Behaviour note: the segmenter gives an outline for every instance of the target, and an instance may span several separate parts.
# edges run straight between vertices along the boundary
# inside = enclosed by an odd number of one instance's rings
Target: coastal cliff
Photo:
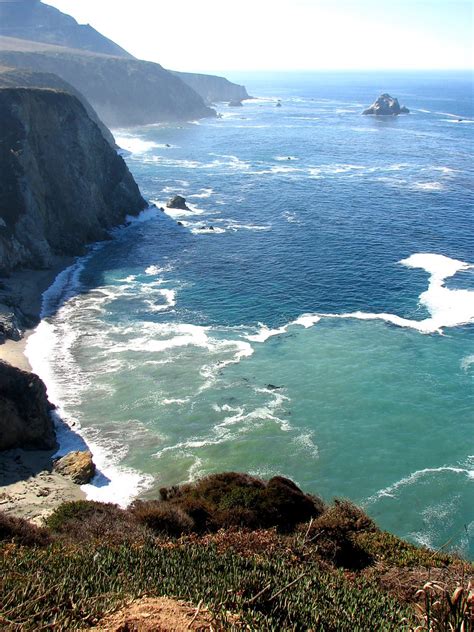
[[[179,78],[156,63],[118,57],[83,52],[57,47],[53,50],[18,50],[17,42],[12,42],[7,38],[0,38],[0,65],[30,70],[43,73],[54,73],[70,84],[90,101],[100,118],[110,127],[122,127],[143,125],[165,121],[175,121],[192,120],[216,115],[214,110],[206,106],[202,98],[190,87]],[[33,43],[29,48],[35,48]]]
[[[247,92],[245,86],[236,84],[223,77],[204,74],[189,73],[183,72],[172,72],[202,97],[205,103],[210,104],[215,102],[239,100],[239,101],[251,98]]]
[[[89,25],[81,25],[72,17],[47,4],[43,4],[40,0],[1,0],[0,5],[0,34],[5,36],[37,41],[80,49],[91,50],[101,53],[132,58],[129,53]]]
[[[19,266],[35,268],[49,267],[54,255],[75,255],[81,253],[85,244],[104,238],[108,229],[123,222],[127,214],[136,214],[147,206],[123,160],[104,139],[97,125],[91,119],[77,97],[65,92],[34,88],[1,88],[0,93],[0,208],[0,272],[6,273]]]
[[[84,107],[89,117],[96,123],[105,139],[113,148],[117,148],[113,135],[100,119],[94,109],[84,96],[78,91],[73,86],[56,75],[51,73],[34,72],[26,69],[0,68],[0,88],[34,87],[37,88],[49,88],[70,93],[78,99]]]
[[[72,17],[38,0],[0,0],[0,65],[31,70],[42,73],[54,73],[70,84],[90,101],[102,120],[109,126],[123,127],[171,121],[192,120],[216,115],[215,111],[205,105],[213,102],[249,99],[246,88],[235,84],[222,77],[199,74],[168,71],[158,64],[139,60],[88,25],[81,25]]]

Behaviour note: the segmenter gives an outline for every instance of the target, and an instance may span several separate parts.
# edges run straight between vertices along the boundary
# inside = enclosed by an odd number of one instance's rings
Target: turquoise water
[[[28,345],[32,365],[44,378],[61,414],[92,447],[103,474],[87,490],[90,496],[125,503],[135,494],[155,495],[157,488],[221,470],[243,470],[266,477],[280,473],[327,499],[341,495],[363,505],[382,527],[429,546],[449,545],[473,557],[474,455],[473,441],[474,312],[473,167],[473,112],[471,76],[458,74],[352,75],[337,74],[239,78],[256,98],[237,110],[219,104],[223,119],[115,131],[127,161],[145,196],[159,206],[177,192],[187,197],[190,212],[150,210],[60,276],[45,298],[45,318]],[[382,91],[390,91],[413,111],[409,116],[388,119],[360,116],[360,111]]]

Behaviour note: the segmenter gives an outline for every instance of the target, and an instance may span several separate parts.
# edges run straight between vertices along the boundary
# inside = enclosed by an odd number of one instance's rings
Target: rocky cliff
[[[191,120],[215,115],[215,111],[205,105],[202,98],[179,78],[156,63],[77,51],[68,49],[23,51],[10,49],[10,42],[7,37],[0,41],[0,65],[5,66],[32,70],[45,73],[54,73],[69,83],[90,101],[100,118],[110,127],[123,127],[167,121]]]
[[[0,235],[0,272],[7,272],[18,266],[47,267],[54,254],[80,254],[85,244],[106,237],[108,229],[124,221],[127,214],[135,214],[147,206],[125,163],[104,139],[97,125],[91,119],[77,97],[65,92],[35,88],[0,88]]]
[[[89,25],[79,25],[75,19],[51,6],[43,4],[40,0],[0,0],[0,35],[53,44],[79,49],[92,50],[96,52],[112,55],[127,57],[132,57],[128,52],[101,34]]]
[[[49,88],[71,93],[79,99],[89,116],[98,126],[107,142],[113,147],[117,148],[114,137],[108,128],[102,122],[93,108],[83,95],[79,92],[71,85],[56,75],[49,73],[43,73],[22,69],[0,68],[0,88],[32,87],[41,88]]]
[[[205,103],[210,104],[222,101],[227,101],[244,100],[250,98],[245,87],[231,82],[224,77],[202,74],[179,72],[172,72],[177,76],[202,97]]]
[[[34,374],[23,371],[0,360],[0,450],[4,450],[17,447],[37,449],[54,449],[56,445],[56,439],[52,420],[50,416],[51,407],[46,396],[46,388],[40,378]]]

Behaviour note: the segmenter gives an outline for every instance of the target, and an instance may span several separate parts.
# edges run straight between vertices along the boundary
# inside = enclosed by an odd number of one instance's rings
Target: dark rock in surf
[[[171,199],[167,202],[167,208],[183,210],[190,210],[186,204],[186,199],[180,195],[176,195]]]

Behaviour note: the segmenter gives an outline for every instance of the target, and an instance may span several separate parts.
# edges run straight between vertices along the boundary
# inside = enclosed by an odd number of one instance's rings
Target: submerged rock
[[[186,199],[180,195],[176,195],[167,202],[166,206],[169,208],[183,210],[190,210],[186,204]]]
[[[90,451],[76,451],[70,453],[56,461],[53,466],[54,471],[70,479],[77,484],[81,485],[89,483],[95,475],[96,467],[92,459],[92,455]]]
[[[50,415],[52,407],[47,398],[45,385],[37,375],[21,370],[0,360],[0,450],[15,448],[44,449],[46,450],[53,449],[57,446],[53,422]]]
[[[396,115],[409,113],[409,109],[404,106],[400,106],[397,98],[391,97],[389,94],[385,93],[378,97],[376,101],[361,114],[368,115],[372,114],[377,115]]]

